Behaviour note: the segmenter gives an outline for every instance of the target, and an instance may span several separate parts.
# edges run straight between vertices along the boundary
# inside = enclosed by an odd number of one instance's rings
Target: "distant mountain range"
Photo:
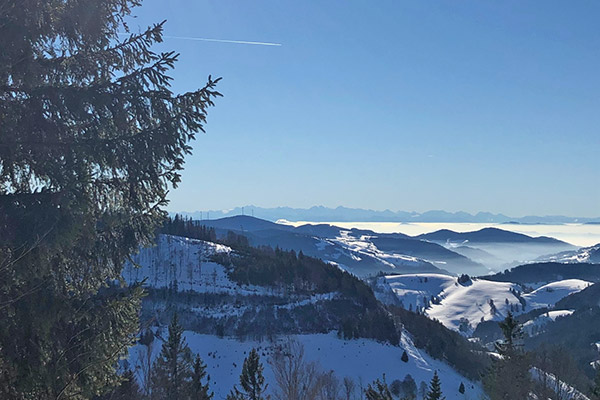
[[[315,206],[307,209],[286,207],[264,208],[250,205],[226,210],[216,210],[185,212],[179,213],[197,219],[215,219],[240,215],[254,216],[265,220],[274,221],[282,219],[293,221],[332,222],[400,222],[404,223],[411,222],[480,223],[551,224],[576,223],[600,223],[600,217],[591,218],[585,217],[547,216],[528,216],[516,218],[500,214],[495,214],[487,212],[480,212],[476,214],[472,214],[465,212],[449,212],[441,210],[434,210],[421,213],[414,212],[385,210],[381,211],[367,209],[340,207],[334,208]]]
[[[388,273],[424,273],[428,272],[441,273],[481,275],[494,271],[498,271],[520,263],[563,252],[576,251],[576,247],[556,239],[547,237],[532,237],[495,228],[486,228],[478,231],[458,233],[446,229],[414,237],[398,233],[378,233],[370,230],[358,229],[349,229],[327,224],[308,224],[296,227],[289,225],[275,223],[254,217],[238,215],[219,219],[203,220],[202,224],[214,228],[218,236],[224,237],[228,231],[233,231],[247,236],[252,246],[267,246],[298,251],[336,265],[359,276],[373,275],[381,271]]]

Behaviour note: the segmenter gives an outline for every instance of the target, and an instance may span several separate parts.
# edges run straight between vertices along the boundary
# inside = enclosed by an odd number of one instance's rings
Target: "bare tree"
[[[318,400],[340,400],[340,383],[338,378],[337,378],[332,370],[319,374],[318,385],[319,389],[317,397]]]
[[[142,393],[146,396],[150,395],[151,382],[151,378],[153,366],[153,343],[150,344],[142,348],[138,349],[138,359],[136,368],[139,372],[139,380],[141,385]]]
[[[354,381],[349,377],[344,377],[343,382],[343,387],[344,399],[346,400],[350,400],[354,399],[355,389],[356,385]]]
[[[274,394],[275,400],[316,400],[320,384],[320,375],[317,364],[313,362],[309,362],[305,360],[304,348],[302,344],[296,341],[291,339],[284,344],[274,355],[270,362],[273,370],[277,387]]]

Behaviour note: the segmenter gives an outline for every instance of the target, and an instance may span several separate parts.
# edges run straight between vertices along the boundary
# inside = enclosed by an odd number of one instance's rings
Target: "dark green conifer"
[[[151,398],[154,400],[184,400],[188,398],[192,379],[192,357],[191,352],[183,336],[183,329],[179,323],[177,314],[174,314],[168,329],[168,339],[162,346],[161,352],[154,364],[151,379]]]
[[[162,41],[162,22],[138,34],[120,36],[129,31],[124,21],[141,0],[6,0],[1,2],[0,25],[0,300],[0,387],[8,382],[11,394],[2,393],[2,399],[88,399],[107,392],[118,384],[117,362],[135,341],[142,290],[119,284],[123,262],[142,245],[149,245],[165,217],[166,196],[170,187],[178,184],[185,155],[191,152],[190,142],[204,126],[207,108],[213,104],[215,79],[199,90],[181,94],[172,93],[168,73],[178,58],[174,52],[154,53],[151,45]]]
[[[499,325],[504,335],[504,340],[496,343],[495,347],[497,352],[501,357],[496,357],[492,359],[492,363],[483,379],[484,387],[491,400],[500,400],[510,398],[527,398],[531,388],[531,381],[529,373],[530,367],[529,357],[523,352],[521,340],[523,336],[523,333],[520,325],[509,311],[506,317]]]
[[[430,383],[426,398],[426,400],[445,400],[445,397],[443,395],[441,388],[441,382],[437,373],[437,371],[434,371],[434,374]]]
[[[213,393],[209,390],[210,376],[207,376],[206,368],[206,364],[203,363],[199,355],[197,355],[194,362],[193,371],[189,391],[191,400],[209,400],[213,398]],[[206,384],[204,382],[206,377]]]
[[[596,399],[600,400],[600,368],[599,368],[596,374],[594,381],[594,385],[591,392],[593,396],[595,396]]]
[[[409,359],[408,355],[406,351],[403,351],[403,353],[401,357],[401,360],[406,363],[407,361],[408,363]]]
[[[227,397],[227,400],[267,400],[268,398],[265,394],[268,385],[265,382],[263,374],[264,369],[257,351],[253,347],[248,356],[244,361],[241,374],[239,380],[239,389],[236,385]]]

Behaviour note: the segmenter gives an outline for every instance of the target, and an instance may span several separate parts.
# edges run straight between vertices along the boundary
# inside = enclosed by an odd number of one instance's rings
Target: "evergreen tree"
[[[150,244],[165,215],[166,196],[170,186],[177,186],[185,157],[196,132],[202,131],[208,106],[213,106],[215,79],[198,91],[176,95],[170,91],[168,73],[178,57],[172,52],[157,54],[150,50],[153,44],[162,40],[163,23],[124,38],[118,34],[129,31],[124,21],[141,0],[3,0],[0,9],[0,263],[0,383],[3,399],[88,399],[107,392],[121,381],[115,365],[135,341],[142,290],[113,284],[120,279],[123,262],[142,245]]]
[[[209,400],[213,398],[213,393],[209,391],[210,376],[207,376],[206,368],[206,364],[203,363],[199,355],[197,355],[195,359],[193,368],[193,372],[190,385],[190,399],[197,400]],[[206,378],[206,383],[203,383],[205,378]]]
[[[227,397],[227,400],[265,400],[269,398],[265,394],[267,387],[263,374],[264,366],[260,363],[260,359],[257,351],[253,347],[248,356],[244,361],[242,368],[242,372],[239,379],[240,385],[240,389],[236,386]]]
[[[365,391],[365,396],[367,400],[393,400],[393,398],[390,389],[387,384],[385,380],[385,374],[380,382],[379,378],[371,384],[370,383]]]
[[[465,392],[465,387],[463,382],[461,382],[459,386],[459,390],[458,388],[459,393],[464,394]]]
[[[600,400],[600,369],[597,370],[596,376],[594,380],[594,385],[591,392],[593,396],[595,396],[596,399]]]
[[[151,398],[158,400],[183,400],[188,398],[190,391],[192,376],[192,357],[191,352],[183,336],[183,328],[179,324],[177,314],[174,314],[171,322],[168,328],[168,339],[162,346],[161,352],[154,364],[151,379]]]
[[[98,400],[142,400],[142,394],[139,386],[136,380],[134,373],[130,370],[126,370],[122,376],[123,380],[120,385],[107,394],[104,395],[98,398]]]
[[[406,351],[403,351],[403,353],[401,357],[401,360],[406,363],[407,361],[408,363],[409,359],[408,355]]]
[[[441,387],[441,382],[437,373],[437,371],[434,371],[434,374],[431,381],[430,380],[429,390],[428,390],[426,399],[429,400],[445,400],[445,398],[442,394]]]
[[[515,399],[520,398],[527,398],[531,388],[531,380],[529,375],[530,365],[528,356],[523,352],[521,340],[524,335],[520,326],[509,310],[506,319],[499,323],[504,336],[504,340],[496,343],[496,351],[501,357],[491,359],[492,363],[487,373],[484,377],[483,381],[485,389],[491,400]]]

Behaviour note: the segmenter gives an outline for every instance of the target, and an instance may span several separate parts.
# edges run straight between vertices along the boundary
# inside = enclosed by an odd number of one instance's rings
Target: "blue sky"
[[[309,1],[145,0],[129,24],[134,30],[167,18],[165,35],[281,43],[278,47],[166,39],[156,50],[175,50],[182,54],[172,74],[177,93],[201,87],[209,74],[224,77],[218,88],[225,95],[209,113],[206,135],[199,135],[185,168],[182,185],[170,195],[170,211],[224,209],[240,205],[308,207],[316,205],[419,211],[434,209],[499,212],[514,216],[558,214],[584,216],[600,216],[600,27],[600,3],[596,1]]]

